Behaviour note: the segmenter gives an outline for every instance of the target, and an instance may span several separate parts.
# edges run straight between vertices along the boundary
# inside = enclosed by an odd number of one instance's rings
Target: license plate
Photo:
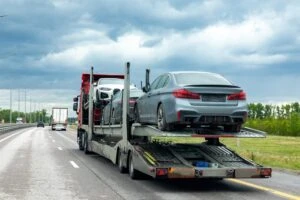
[[[202,95],[202,101],[205,102],[225,102],[226,100],[226,96],[224,95],[218,95],[214,94],[210,95],[211,94],[205,94],[207,95]]]

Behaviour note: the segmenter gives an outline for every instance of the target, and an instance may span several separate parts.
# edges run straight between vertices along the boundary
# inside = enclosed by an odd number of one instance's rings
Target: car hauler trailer
[[[136,179],[145,174],[154,178],[163,178],[167,179],[176,178],[211,178],[215,179],[230,178],[266,178],[271,177],[272,169],[266,168],[251,161],[243,158],[229,149],[218,140],[222,137],[251,138],[261,138],[265,137],[265,133],[254,129],[244,128],[238,133],[228,133],[221,130],[215,130],[195,129],[167,132],[158,130],[156,127],[134,123],[130,120],[128,111],[129,105],[130,65],[128,62],[125,68],[125,75],[116,75],[94,74],[92,68],[90,74],[82,74],[82,78],[81,93],[79,97],[74,98],[74,109],[78,114],[78,128],[77,139],[80,150],[84,150],[85,153],[94,152],[110,160],[118,166],[120,172],[124,173],[128,171],[131,178]],[[112,78],[124,78],[124,85],[122,123],[119,125],[102,125],[100,120],[101,118],[101,111],[104,102],[93,103],[93,82],[105,77]],[[158,136],[163,137],[202,137],[206,139],[204,143],[189,144],[173,144],[165,142],[160,142],[154,139],[152,139]]]

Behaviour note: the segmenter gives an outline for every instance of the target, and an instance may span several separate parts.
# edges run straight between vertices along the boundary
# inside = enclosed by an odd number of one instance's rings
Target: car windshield
[[[190,73],[178,73],[174,74],[175,78],[176,81],[178,85],[231,85],[233,84],[220,75],[216,74],[203,72],[204,73],[198,73],[192,72]]]
[[[108,84],[123,84],[124,82],[124,80],[123,79],[111,78],[105,78],[100,80],[99,81],[99,85]]]

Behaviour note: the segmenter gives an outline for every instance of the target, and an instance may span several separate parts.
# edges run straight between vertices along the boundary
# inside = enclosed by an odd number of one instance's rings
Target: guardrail
[[[24,124],[0,124],[0,134],[15,130],[24,128],[36,126],[36,123],[26,123]]]

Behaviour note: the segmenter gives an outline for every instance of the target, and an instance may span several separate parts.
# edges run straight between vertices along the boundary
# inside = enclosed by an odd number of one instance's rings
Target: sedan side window
[[[158,78],[154,80],[154,83],[153,81],[150,87],[150,90],[152,90],[156,89],[158,84],[160,81],[162,77],[163,76],[159,76]]]
[[[165,87],[168,82],[169,79],[168,75],[164,75],[160,80],[158,85],[157,85],[156,89],[159,89]]]

